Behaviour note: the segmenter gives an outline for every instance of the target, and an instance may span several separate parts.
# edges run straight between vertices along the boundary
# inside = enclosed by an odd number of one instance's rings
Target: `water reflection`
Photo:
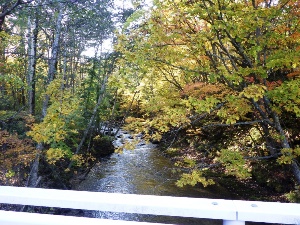
[[[155,195],[178,196],[187,197],[212,198],[224,198],[222,191],[218,190],[218,187],[208,188],[191,187],[179,188],[175,185],[175,181],[178,179],[178,175],[172,172],[174,168],[173,164],[158,151],[153,144],[141,144],[134,150],[126,150],[121,154],[114,153],[109,157],[102,160],[98,165],[93,168],[87,178],[77,188],[78,190],[93,191],[116,193]],[[96,211],[94,212],[86,212],[86,216],[108,219],[117,219],[124,220],[182,224],[221,224],[221,221],[189,218],[181,218],[161,216],[143,215],[122,213],[102,212]],[[114,144],[118,146],[128,134],[123,134],[123,139],[119,138]]]

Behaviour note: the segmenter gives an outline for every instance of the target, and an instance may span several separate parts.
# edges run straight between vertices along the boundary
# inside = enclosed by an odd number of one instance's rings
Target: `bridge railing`
[[[290,203],[266,202],[214,199],[196,198],[142,195],[111,193],[81,191],[61,190],[34,188],[0,186],[0,203],[39,206],[64,208],[118,212],[158,215],[215,219],[221,219],[225,225],[244,225],[246,221],[287,224],[300,224],[300,204]],[[0,211],[0,224],[11,225],[74,225],[78,224],[82,225],[86,224],[90,225],[103,224],[111,225],[126,224],[152,224],[150,223],[142,222],[122,221],[92,218],[53,215],[7,211]]]

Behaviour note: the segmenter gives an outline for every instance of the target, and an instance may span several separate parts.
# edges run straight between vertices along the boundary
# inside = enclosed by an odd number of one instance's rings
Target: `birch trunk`
[[[30,114],[34,116],[35,110],[35,88],[36,60],[37,44],[38,28],[38,23],[37,14],[36,17],[33,22],[31,17],[28,18],[28,73],[27,77],[28,91],[28,109]]]
[[[61,34],[62,26],[63,13],[64,11],[62,3],[59,6],[59,11],[58,16],[56,22],[56,27],[53,44],[52,43],[51,58],[50,56],[48,67],[49,65],[48,73],[47,84],[50,84],[53,79],[55,78],[56,70],[56,66],[58,59],[59,46],[59,42]],[[42,113],[42,118],[46,117],[48,105],[50,98],[50,96],[46,95],[43,102]]]
[[[64,9],[62,3],[59,6],[59,11],[58,16],[56,22],[56,27],[54,39],[52,46],[51,57],[49,61],[49,68],[48,73],[47,84],[49,84],[54,79],[56,71],[56,64],[58,59],[59,43],[61,32],[62,26],[62,22]],[[43,150],[43,143],[38,143],[37,148],[37,153],[36,158],[32,166],[32,167],[28,180],[28,186],[33,187],[37,184],[38,180],[39,162],[40,156]],[[42,119],[46,116],[49,102],[50,96],[46,95],[43,103],[42,112]]]

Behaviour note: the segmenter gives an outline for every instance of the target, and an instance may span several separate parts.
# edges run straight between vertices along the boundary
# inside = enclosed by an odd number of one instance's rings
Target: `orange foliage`
[[[266,83],[268,90],[272,90],[277,87],[281,85],[283,83],[282,80],[276,80],[278,81],[273,81],[271,82],[267,81]]]
[[[263,0],[255,0],[255,6],[259,6],[263,3],[265,3],[265,1]]]
[[[287,5],[291,7],[292,9],[290,13],[291,13],[291,15],[298,17],[299,17],[300,13],[300,0],[295,0],[297,1],[289,1]]]
[[[299,32],[295,32],[289,36],[293,39],[299,39],[300,37],[300,33]],[[299,11],[299,13],[300,13],[300,12]]]
[[[300,71],[294,71],[296,72],[292,72],[288,74],[287,75],[288,78],[292,78],[300,75]]]
[[[244,78],[245,80],[246,81],[250,83],[254,83],[255,80],[253,76],[249,76]]]
[[[30,164],[35,157],[35,150],[32,140],[28,139],[19,139],[16,134],[11,134],[5,130],[0,132],[0,183],[7,179],[7,173],[10,171],[18,172],[19,179],[22,173],[24,177],[26,173],[25,168],[29,168]],[[17,182],[15,178],[13,182]]]
[[[197,82],[195,83],[189,84],[185,86],[181,94],[183,96],[189,96],[194,97],[199,99],[203,99],[208,96],[213,96],[217,98],[222,98],[230,92],[230,91],[225,85],[221,84],[213,84],[202,82]]]
[[[278,80],[276,81],[266,81],[266,85],[268,90],[272,90],[277,87],[280,86],[281,86],[282,82],[283,84],[282,80]],[[252,76],[247,76],[249,77],[244,77],[245,81],[246,81],[250,83],[254,83],[255,82],[255,78]],[[261,82],[259,83],[263,83],[263,80],[258,78],[258,80]]]

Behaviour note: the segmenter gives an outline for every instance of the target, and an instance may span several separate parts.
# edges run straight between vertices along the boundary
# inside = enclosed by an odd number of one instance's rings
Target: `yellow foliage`
[[[50,83],[51,88],[49,88],[47,92],[51,97],[52,104],[48,107],[47,114],[42,122],[35,124],[31,127],[31,131],[27,132],[27,135],[31,136],[33,140],[39,143],[53,144],[62,142],[72,135],[79,133],[75,128],[77,128],[79,122],[81,121],[83,112],[80,110],[82,106],[79,99],[76,96],[72,95],[70,91],[65,90],[63,95],[56,95],[61,92],[60,87],[61,83],[57,81]],[[58,90],[53,90],[58,87]],[[59,99],[55,98],[59,97]]]
[[[283,164],[291,164],[295,158],[300,156],[300,147],[295,147],[297,148],[292,149],[294,148],[284,148],[281,150],[282,156],[280,156],[277,160],[278,163]]]
[[[255,102],[262,98],[265,94],[267,90],[267,87],[263,85],[257,84],[252,84],[244,88],[244,89],[240,94],[240,96],[243,96],[247,98],[253,98]]]
[[[79,154],[76,154],[72,156],[71,160],[78,166],[80,166],[84,164],[85,160],[83,155]]]
[[[177,186],[182,187],[186,185],[189,185],[194,186],[198,183],[200,183],[205,187],[209,185],[215,184],[215,183],[212,179],[208,179],[204,177],[203,178],[203,173],[199,170],[194,170],[190,173],[185,173],[181,175],[181,177],[176,183]]]
[[[64,150],[60,148],[51,148],[46,151],[46,158],[49,164],[54,164],[59,160],[60,160],[65,157],[66,154]]]
[[[89,162],[97,160],[95,159],[97,158],[93,157],[90,153],[85,155],[79,154],[74,154],[71,158],[71,159],[75,164],[75,165],[79,167],[85,165],[83,164],[88,164]]]
[[[45,94],[46,95],[50,96],[55,99],[57,99],[61,98],[62,92],[61,86],[62,84],[62,80],[60,79],[54,79],[48,86],[46,91]]]
[[[248,168],[245,160],[241,152],[233,150],[226,149],[222,149],[219,156],[218,161],[222,163],[225,167],[226,168],[225,172],[230,175],[233,175],[239,178],[246,179],[244,178],[248,178],[251,176],[250,169],[251,168]]]
[[[253,111],[253,110],[247,99],[245,99],[237,96],[227,96],[227,101],[225,105],[217,112],[217,115],[221,118],[227,123],[225,124],[233,124],[237,122],[239,120],[247,120],[246,115],[248,113]]]

